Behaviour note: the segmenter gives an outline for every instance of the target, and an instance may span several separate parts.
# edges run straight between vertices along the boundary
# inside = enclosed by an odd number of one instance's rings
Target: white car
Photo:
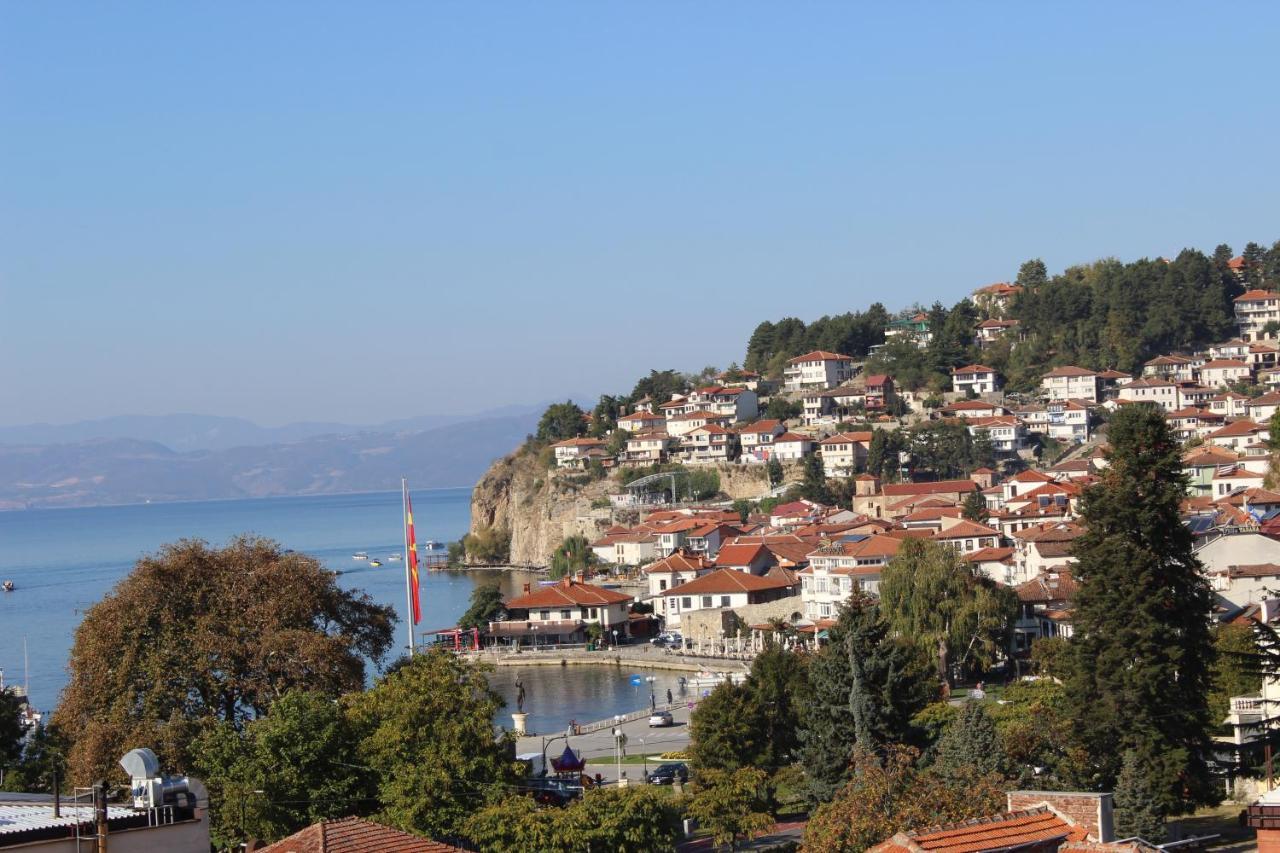
[[[648,724],[650,728],[657,727],[668,727],[674,725],[673,715],[667,711],[655,711],[649,718]]]

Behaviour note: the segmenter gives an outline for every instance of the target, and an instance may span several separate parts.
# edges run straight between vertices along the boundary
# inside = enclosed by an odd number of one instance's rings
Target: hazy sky
[[[477,2],[63,3],[0,3],[0,422],[63,421],[117,414],[189,411],[250,417],[267,424],[308,418],[360,421],[524,403],[585,391],[626,390],[649,367],[691,369],[738,360],[758,321],[938,299],[951,303],[976,286],[1014,276],[1019,261],[1041,255],[1052,269],[1110,254],[1126,258],[1280,238],[1280,112],[1276,103],[1280,11],[1274,4],[1060,3],[607,3]]]

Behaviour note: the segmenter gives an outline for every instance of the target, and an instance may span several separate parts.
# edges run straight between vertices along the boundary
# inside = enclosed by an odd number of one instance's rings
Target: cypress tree
[[[849,777],[850,765],[855,746],[870,750],[884,744],[903,742],[911,732],[911,718],[936,695],[936,686],[931,683],[927,663],[910,647],[889,637],[889,629],[881,617],[876,599],[856,591],[842,608],[836,625],[830,629],[829,641],[810,663],[808,689],[801,703],[800,752],[811,802],[828,801]]]
[[[962,516],[967,519],[979,523],[986,523],[990,514],[984,497],[979,489],[976,487],[967,495],[962,505]]]
[[[1208,699],[1213,650],[1209,627],[1211,594],[1192,552],[1192,536],[1178,517],[1186,487],[1179,446],[1161,412],[1151,407],[1135,406],[1119,411],[1109,425],[1109,464],[1101,482],[1085,491],[1081,515],[1088,532],[1075,541],[1075,576],[1081,584],[1075,601],[1074,636],[1068,647],[1066,691],[1073,738],[1083,757],[1074,772],[1076,784],[1098,790],[1114,790],[1125,753],[1131,751],[1153,794],[1153,806],[1162,817],[1216,801],[1207,766],[1210,751]]]
[[[1009,763],[994,722],[979,701],[968,701],[964,705],[959,715],[949,724],[938,742],[935,763],[937,770],[945,776],[990,775],[1009,776]]]

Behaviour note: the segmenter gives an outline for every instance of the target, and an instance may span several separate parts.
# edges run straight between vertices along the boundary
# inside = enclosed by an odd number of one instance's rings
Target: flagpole
[[[404,556],[402,562],[404,566],[406,591],[406,611],[404,616],[407,626],[410,658],[415,652],[412,591],[410,575],[411,558],[409,552],[407,480],[402,478],[402,520],[404,544]]]

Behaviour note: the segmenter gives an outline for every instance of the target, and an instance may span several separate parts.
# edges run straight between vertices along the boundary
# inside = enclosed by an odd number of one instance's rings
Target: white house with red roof
[[[1093,403],[1099,402],[1101,394],[1102,380],[1097,372],[1072,365],[1053,368],[1042,377],[1041,387],[1045,396],[1050,400],[1081,399]]]
[[[554,452],[557,468],[576,469],[585,467],[593,451],[603,453],[605,442],[598,439],[583,437],[578,437],[559,442],[552,445]]]
[[[1206,440],[1211,445],[1239,452],[1249,445],[1259,441],[1266,441],[1269,435],[1268,428],[1249,419],[1245,418],[1231,423],[1209,434]]]
[[[813,437],[792,432],[787,432],[773,439],[772,446],[772,457],[782,461],[800,461],[814,452],[815,444]]]
[[[763,575],[772,567],[778,564],[777,558],[764,543],[759,541],[754,537],[738,537],[735,541],[722,545],[714,560],[716,568],[723,568],[755,575]]]
[[[1234,299],[1234,310],[1237,328],[1240,336],[1244,341],[1255,341],[1265,339],[1263,331],[1269,322],[1280,322],[1280,295],[1273,291],[1257,289],[1252,289]]]
[[[1118,390],[1117,400],[1127,403],[1146,403],[1159,406],[1167,412],[1175,411],[1183,407],[1178,385],[1171,380],[1159,378],[1144,377],[1134,380]]]
[[[618,418],[617,422],[618,428],[631,433],[643,432],[653,430],[665,430],[666,418],[662,415],[644,411],[637,411]]]
[[[644,571],[648,581],[648,596],[653,600],[655,612],[665,616],[665,594],[668,590],[693,580],[714,570],[714,564],[703,556],[682,550],[674,553],[645,567]]]
[[[653,560],[658,556],[659,536],[647,527],[641,526],[634,528],[616,526],[606,531],[602,537],[590,543],[590,547],[602,562],[625,566],[637,566],[645,564]]]
[[[721,568],[665,591],[663,612],[666,627],[679,627],[683,615],[702,610],[740,608],[748,605],[765,603],[794,595],[797,583],[791,573],[781,570],[762,576]]]
[[[953,392],[980,396],[986,394],[992,394],[999,390],[1001,384],[999,375],[994,369],[980,364],[973,364],[953,369],[952,374]]]
[[[828,389],[836,387],[854,376],[855,371],[853,359],[847,355],[817,350],[788,360],[783,376],[785,391],[796,392],[813,388]]]
[[[902,539],[891,536],[871,534],[844,536],[834,542],[815,549],[808,555],[809,567],[800,572],[802,600],[806,617],[814,621],[835,617],[839,607],[855,589],[877,595],[882,569],[901,547]]]
[[[941,411],[943,415],[967,419],[972,418],[987,418],[1005,416],[1010,414],[1010,410],[1001,405],[979,400],[963,400],[945,405]]]
[[[517,642],[582,642],[587,624],[598,624],[608,631],[617,630],[620,636],[629,636],[629,615],[632,596],[570,578],[565,578],[553,585],[539,587],[506,600],[507,619],[489,624],[489,637],[504,638]]]
[[[725,427],[712,423],[694,429],[681,437],[681,450],[685,464],[725,464],[733,462],[739,455],[739,434]]]
[[[934,534],[934,541],[947,545],[963,555],[980,550],[1000,547],[1004,543],[1000,531],[967,519],[962,518],[943,525],[941,530]]]
[[[978,308],[986,313],[1002,313],[1007,310],[1015,296],[1023,291],[1023,286],[1006,282],[998,282],[976,289],[970,298]]]
[[[1006,334],[1015,329],[1019,324],[1017,320],[999,319],[990,319],[981,322],[976,327],[975,339],[980,347],[984,348],[1001,339]]]
[[[696,429],[712,424],[728,429],[733,422],[733,416],[701,409],[695,410],[667,417],[667,431],[669,435],[679,438]]]
[[[778,505],[770,512],[770,524],[775,528],[789,528],[796,527],[813,522],[826,510],[822,505],[812,501],[802,499]]]
[[[1050,400],[1045,405],[1047,435],[1057,440],[1080,443],[1087,440],[1091,436],[1089,407],[1084,403],[1076,400]]]
[[[701,409],[730,417],[734,423],[754,419],[758,414],[758,397],[754,391],[744,387],[726,387],[717,385],[699,388],[690,392],[686,399],[689,404]]]
[[[976,438],[979,433],[985,433],[995,451],[1002,454],[1013,454],[1023,449],[1026,442],[1027,432],[1025,424],[1017,418],[1012,416],[1002,417],[971,418],[964,421],[970,435]]]
[[[1199,371],[1199,382],[1211,388],[1225,388],[1237,382],[1250,379],[1252,375],[1252,367],[1244,361],[1233,359],[1215,359],[1204,364]]]
[[[1251,400],[1246,404],[1247,416],[1257,423],[1263,423],[1269,421],[1276,411],[1280,409],[1280,391],[1272,391]]]
[[[762,419],[752,423],[737,427],[741,452],[740,460],[744,462],[764,462],[769,458],[774,440],[787,432],[781,421],[773,419]]]
[[[873,436],[871,431],[837,433],[818,442],[818,451],[822,459],[826,477],[848,478],[859,472],[865,464]]]

